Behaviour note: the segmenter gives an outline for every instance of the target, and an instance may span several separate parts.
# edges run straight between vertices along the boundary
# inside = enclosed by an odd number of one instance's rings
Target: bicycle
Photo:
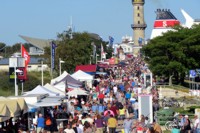
[[[175,119],[172,121],[167,121],[165,124],[165,129],[168,130],[172,130],[174,128],[180,128],[179,123],[179,121]]]
[[[179,107],[180,106],[178,101],[176,99],[172,98],[170,99],[164,98],[162,101],[162,107]]]
[[[174,117],[173,121],[167,121],[165,124],[166,131],[167,130],[172,130],[174,128],[181,128],[179,119],[178,118],[179,113],[175,113],[174,116]]]

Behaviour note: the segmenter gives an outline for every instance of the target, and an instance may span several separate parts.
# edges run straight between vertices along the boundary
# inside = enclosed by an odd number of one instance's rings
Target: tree
[[[57,45],[56,51],[55,64],[60,64],[59,63],[59,58],[66,62],[62,64],[62,68],[68,72],[71,73],[74,71],[76,66],[79,65],[89,64],[91,56],[93,53],[93,46],[91,45],[92,41],[96,46],[97,50],[96,48],[97,54],[101,55],[100,54],[101,43],[104,47],[104,50],[107,51],[107,47],[106,46],[107,42],[105,42],[100,39],[94,34],[90,34],[86,32],[80,33],[79,32],[73,33],[73,38],[70,38],[70,32],[66,31],[64,31],[64,32],[57,35],[58,39],[55,41]],[[45,48],[45,54],[44,56],[48,58],[49,64],[50,66],[50,52],[51,54],[50,48]],[[56,65],[56,68],[55,68],[58,72],[59,67],[60,66]],[[112,51],[108,49],[108,52],[111,56]]]
[[[191,29],[180,27],[175,27],[174,30],[163,34],[163,36],[156,37],[155,39],[150,40],[150,41],[147,45],[142,48],[142,52],[147,63],[149,64],[150,68],[155,75],[168,77],[172,75],[174,75],[175,79],[176,79],[177,83],[181,83],[183,84],[186,71],[187,72],[191,69],[199,68],[200,60],[200,29],[200,25],[194,25]]]

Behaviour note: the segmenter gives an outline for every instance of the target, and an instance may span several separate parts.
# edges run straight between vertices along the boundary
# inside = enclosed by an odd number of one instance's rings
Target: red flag
[[[27,67],[27,65],[28,65],[30,61],[30,57],[28,53],[24,47],[23,44],[21,47],[22,51],[21,49],[22,54],[21,52],[23,58],[25,58],[25,67]]]

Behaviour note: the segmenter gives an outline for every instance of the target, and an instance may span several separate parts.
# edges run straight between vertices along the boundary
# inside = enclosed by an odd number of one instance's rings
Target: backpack
[[[49,118],[47,118],[45,122],[46,125],[51,125],[52,123],[51,119]]]
[[[123,109],[123,106],[121,102],[118,103],[118,108],[121,109]]]
[[[134,112],[132,107],[130,105],[128,108],[128,113],[133,113]]]

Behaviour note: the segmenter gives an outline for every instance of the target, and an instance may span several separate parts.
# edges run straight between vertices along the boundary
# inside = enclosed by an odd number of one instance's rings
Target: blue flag
[[[57,46],[53,41],[51,44],[51,66],[52,72],[55,67],[55,50]]]
[[[140,45],[142,45],[143,39],[140,37],[139,36],[138,43]]]
[[[112,45],[113,45],[114,41],[114,38],[111,36],[109,36],[109,44]]]

